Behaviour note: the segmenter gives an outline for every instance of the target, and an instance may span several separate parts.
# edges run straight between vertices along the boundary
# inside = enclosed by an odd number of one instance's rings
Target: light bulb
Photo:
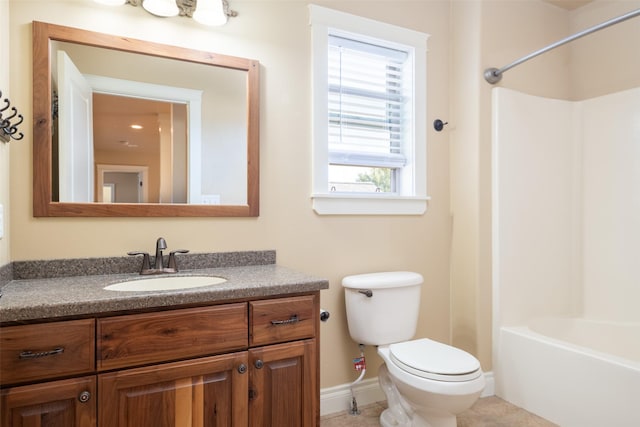
[[[196,9],[193,13],[193,19],[198,22],[204,25],[215,26],[225,25],[227,21],[227,16],[224,10],[223,1],[221,0],[197,0]]]
[[[175,1],[176,0],[143,0],[142,5],[145,10],[154,15],[162,17],[170,17],[175,16],[179,14],[179,9]]]

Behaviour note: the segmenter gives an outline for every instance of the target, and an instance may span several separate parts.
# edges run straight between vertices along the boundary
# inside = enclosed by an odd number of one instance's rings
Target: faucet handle
[[[176,272],[178,271],[176,259],[175,254],[178,253],[188,253],[189,251],[190,250],[182,249],[176,249],[178,250],[171,251],[169,256],[168,269],[171,269]]]
[[[140,274],[144,274],[148,271],[150,270],[150,262],[149,255],[147,252],[137,251],[131,251],[133,252],[128,252],[126,253],[130,256],[143,255],[143,262]]]

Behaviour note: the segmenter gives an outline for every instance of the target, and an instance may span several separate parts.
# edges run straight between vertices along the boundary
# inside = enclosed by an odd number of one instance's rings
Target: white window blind
[[[411,92],[404,87],[406,80],[403,73],[408,56],[407,52],[379,45],[330,34],[329,38],[328,67],[328,135],[329,163],[335,165],[343,165],[377,167],[396,169],[404,167],[407,161],[403,148],[405,108],[409,100],[406,94]]]

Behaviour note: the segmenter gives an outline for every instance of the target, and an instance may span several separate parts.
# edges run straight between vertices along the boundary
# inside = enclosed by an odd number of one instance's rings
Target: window
[[[426,72],[426,34],[312,5],[310,7],[313,44],[313,208],[320,214],[422,214],[426,209]]]

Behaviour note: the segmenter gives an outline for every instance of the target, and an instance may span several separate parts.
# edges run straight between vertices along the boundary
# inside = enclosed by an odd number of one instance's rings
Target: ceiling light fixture
[[[148,12],[155,16],[162,17],[182,16],[192,18],[199,23],[210,26],[218,26],[226,24],[229,17],[236,17],[238,13],[230,9],[228,0],[94,0],[95,2],[103,4],[116,5],[128,4],[134,6],[141,6]]]
[[[195,11],[194,11],[192,16],[194,20],[204,25],[213,26],[218,26],[226,24],[228,18],[225,12],[223,2],[220,0],[198,0]]]

